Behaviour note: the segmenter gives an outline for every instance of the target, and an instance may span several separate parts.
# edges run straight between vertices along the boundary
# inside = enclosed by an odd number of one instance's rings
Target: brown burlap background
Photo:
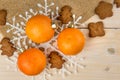
[[[69,5],[73,8],[72,12],[73,10],[73,13],[77,15],[77,16],[82,15],[83,17],[84,18],[80,21],[82,22],[86,21],[88,19],[92,16],[94,15],[94,10],[95,8],[101,0],[48,0],[48,3],[52,2],[51,1],[55,2],[55,5],[61,7],[65,5]],[[6,9],[8,13],[7,17],[7,21],[11,22],[12,17],[15,16],[19,15],[20,14],[24,14],[24,12],[29,10],[31,8],[35,10],[38,10],[38,8],[36,4],[39,3],[43,4],[44,2],[44,0],[0,0],[0,9]],[[5,32],[6,28],[1,27],[0,30],[5,36],[6,36]],[[112,4],[113,0],[103,0],[109,2],[111,2]],[[19,21],[19,18],[17,18],[17,21]],[[10,37],[10,35],[6,35],[9,37]]]

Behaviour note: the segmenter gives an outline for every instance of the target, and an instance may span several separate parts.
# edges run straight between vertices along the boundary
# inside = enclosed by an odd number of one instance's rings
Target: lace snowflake
[[[40,78],[37,80],[49,80],[49,76],[50,77],[54,74],[59,74],[63,76],[64,78],[67,74],[68,75],[75,73],[75,74],[79,72],[79,69],[84,68],[85,68],[86,65],[79,63],[85,59],[86,58],[80,58],[79,60],[75,60],[78,59],[78,56],[67,56],[63,54],[58,49],[56,45],[56,40],[57,36],[56,36],[46,43],[42,44],[40,44],[40,45],[33,42],[29,39],[27,37],[25,34],[25,24],[28,20],[30,18],[34,15],[39,14],[43,14],[51,18],[53,21],[54,22],[59,15],[58,13],[59,7],[56,7],[56,8],[55,12],[50,9],[50,7],[54,6],[54,3],[48,4],[47,0],[44,0],[45,4],[44,5],[38,4],[36,5],[40,8],[39,12],[32,9],[28,9],[30,10],[26,11],[24,15],[21,14],[18,16],[24,20],[20,22],[16,22],[16,18],[14,17],[13,16],[12,21],[13,23],[6,22],[8,23],[6,23],[10,29],[7,30],[7,33],[12,32],[13,32],[13,35],[11,41],[11,42],[16,45],[15,46],[18,50],[18,52],[15,52],[15,55],[12,57],[7,59],[16,65],[17,58],[19,54],[19,50],[24,50],[29,48],[28,44],[30,44],[34,47],[41,48],[39,47],[43,47],[47,48],[45,50],[46,56],[50,51],[54,50],[59,52],[63,57],[66,61],[63,65],[63,68],[58,70],[59,69],[52,69],[49,67],[49,63],[48,65],[44,71],[39,75],[38,76],[34,76],[32,79],[33,80],[37,77]],[[57,34],[64,29],[65,25],[67,27],[71,26],[71,27],[75,26],[73,27],[78,28],[83,25],[80,22],[79,24],[79,19],[80,21],[82,17],[81,16],[76,19],[75,15],[73,15],[73,21],[69,22],[68,24],[64,24],[60,25],[58,23],[59,30],[55,30]],[[41,7],[43,9],[41,10]],[[73,69],[70,69],[71,68]],[[53,70],[55,71],[52,71]]]

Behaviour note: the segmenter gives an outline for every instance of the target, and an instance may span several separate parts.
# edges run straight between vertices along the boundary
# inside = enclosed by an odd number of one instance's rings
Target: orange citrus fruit
[[[54,35],[54,30],[52,28],[51,19],[48,17],[47,16],[38,14],[38,15],[31,17],[26,24],[26,28],[25,31],[26,29],[26,34],[28,37],[29,38],[34,42],[39,43],[45,42],[50,40]]]
[[[18,67],[20,70],[21,71],[25,74],[31,76],[36,75],[42,72],[46,66],[46,57],[43,53],[43,52],[36,48],[32,48],[27,50],[26,50],[22,53],[19,55],[17,63]]]
[[[63,30],[58,36],[57,41],[58,49],[62,52],[67,55],[75,55],[79,53],[83,48],[85,43],[85,39],[83,34],[79,29],[71,28],[67,28]]]

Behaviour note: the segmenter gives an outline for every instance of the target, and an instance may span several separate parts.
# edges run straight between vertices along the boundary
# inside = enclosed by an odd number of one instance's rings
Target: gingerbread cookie
[[[2,47],[1,48],[2,52],[1,55],[5,55],[9,57],[13,55],[13,54],[16,49],[17,48],[14,48],[12,43],[11,43],[9,38],[3,38],[1,42]]]
[[[51,68],[55,68],[60,69],[62,68],[62,64],[66,61],[62,59],[62,55],[61,57],[58,52],[54,51],[52,51],[49,56],[50,60],[49,61],[51,64]]]
[[[113,14],[112,10],[113,6],[112,4],[107,2],[101,1],[97,7],[95,9],[95,13],[101,18],[99,19],[104,19],[108,17],[111,17]]]
[[[59,15],[58,20],[60,20],[63,24],[67,24],[68,22],[73,20],[72,15],[72,11],[71,13],[72,8],[70,6],[66,5],[65,6],[61,8],[61,12],[59,13],[60,17]]]
[[[103,36],[105,35],[104,27],[102,22],[98,22],[96,23],[90,23],[88,24],[89,34],[90,37]]]
[[[0,25],[5,25],[6,24],[6,20],[7,12],[6,10],[0,10]]]
[[[114,0],[115,5],[116,3],[116,5],[118,9],[120,6],[120,0]]]

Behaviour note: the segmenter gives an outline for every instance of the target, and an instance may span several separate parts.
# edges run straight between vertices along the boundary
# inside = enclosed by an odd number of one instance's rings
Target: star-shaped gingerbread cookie
[[[108,17],[111,17],[113,14],[112,10],[113,6],[112,4],[104,1],[101,1],[97,7],[95,9],[95,13],[101,18],[99,19],[104,19]]]

